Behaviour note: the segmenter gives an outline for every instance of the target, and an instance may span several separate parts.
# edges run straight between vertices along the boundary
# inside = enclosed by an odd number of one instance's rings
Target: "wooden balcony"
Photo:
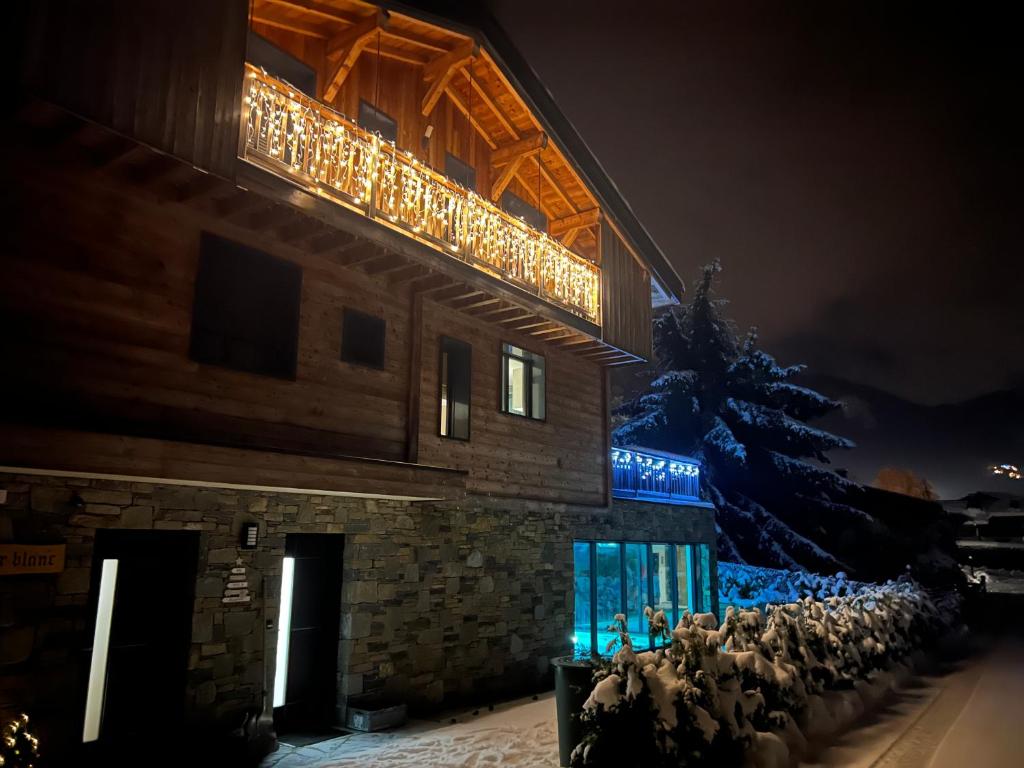
[[[661,502],[662,503],[692,505],[706,505],[700,498],[700,465],[696,460],[686,457],[632,448],[613,447],[611,451],[613,497]]]
[[[597,325],[601,325],[601,270],[597,265],[570,251],[567,247],[430,168],[327,107],[247,63],[242,110],[242,156],[246,161],[279,175],[309,190],[430,246],[449,258],[454,258]]]

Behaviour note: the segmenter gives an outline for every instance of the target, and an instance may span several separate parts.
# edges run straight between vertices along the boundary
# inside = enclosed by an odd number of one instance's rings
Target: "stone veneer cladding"
[[[237,722],[237,711],[259,706],[265,681],[272,682],[276,631],[265,629],[267,620],[277,620],[281,565],[287,533],[345,533],[339,660],[338,698],[381,689],[418,707],[491,698],[540,689],[550,683],[549,659],[570,652],[573,539],[697,542],[716,541],[712,510],[616,500],[611,509],[477,496],[428,503],[38,475],[0,474],[0,487],[8,490],[7,504],[0,508],[0,539],[67,542],[66,570],[58,575],[0,579],[7,638],[28,638],[2,644],[2,663],[31,654],[0,679],[0,716],[26,707],[34,712],[39,728],[55,739],[73,738],[80,721],[81,649],[87,647],[88,605],[93,543],[97,528],[120,528],[200,531],[200,546],[188,670],[187,712],[194,723]],[[227,575],[239,556],[247,567],[252,603],[226,606],[221,600]],[[260,523],[259,549],[246,551],[237,548],[241,523]],[[80,509],[68,503],[76,491],[86,504]],[[10,632],[32,626],[33,632]]]

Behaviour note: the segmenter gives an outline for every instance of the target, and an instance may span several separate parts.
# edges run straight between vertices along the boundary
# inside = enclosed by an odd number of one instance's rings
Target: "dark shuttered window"
[[[380,135],[383,140],[393,143],[397,142],[397,121],[386,113],[364,100],[360,100],[358,123],[363,129]]]
[[[246,372],[294,380],[296,373],[302,271],[297,265],[271,256],[259,250],[203,232],[195,290],[189,355],[195,361]]]
[[[380,369],[385,367],[386,323],[384,319],[346,307],[343,317],[341,359],[346,362]]]

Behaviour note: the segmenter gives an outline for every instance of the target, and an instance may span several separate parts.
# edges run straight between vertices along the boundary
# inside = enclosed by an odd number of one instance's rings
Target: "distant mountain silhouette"
[[[872,387],[825,375],[806,374],[801,377],[802,383],[843,402],[844,410],[821,420],[821,426],[853,439],[858,447],[849,451],[833,451],[831,456],[835,466],[848,469],[852,478],[869,485],[881,467],[888,466],[908,468],[929,480],[942,498],[959,498],[971,492],[985,490],[1024,494],[1024,480],[1014,481],[990,475],[987,467],[999,463],[1024,464],[1024,387],[991,393],[958,403],[929,406],[917,404]]]

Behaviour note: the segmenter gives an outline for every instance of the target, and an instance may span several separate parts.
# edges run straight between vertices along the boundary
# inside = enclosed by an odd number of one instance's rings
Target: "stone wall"
[[[70,477],[0,474],[9,499],[0,509],[0,537],[25,542],[66,542],[67,568],[60,575],[3,577],[0,582],[5,637],[21,639],[2,642],[6,673],[0,675],[0,715],[15,709],[30,709],[46,743],[76,738],[84,670],[82,649],[90,646],[88,607],[93,544],[98,528],[199,531],[200,541],[188,672],[187,711],[194,723],[232,722],[241,710],[258,707],[272,684],[282,558],[288,533],[339,533],[345,535],[338,679],[339,703],[350,695],[380,690],[420,707],[491,699],[543,688],[550,684],[549,659],[569,652],[573,603],[572,542],[574,538],[715,542],[712,511],[624,501],[609,509],[469,496],[443,502],[424,503]],[[247,570],[251,603],[228,605],[222,602],[226,578],[239,559]],[[260,524],[259,548],[246,551],[238,548],[241,524]]]

